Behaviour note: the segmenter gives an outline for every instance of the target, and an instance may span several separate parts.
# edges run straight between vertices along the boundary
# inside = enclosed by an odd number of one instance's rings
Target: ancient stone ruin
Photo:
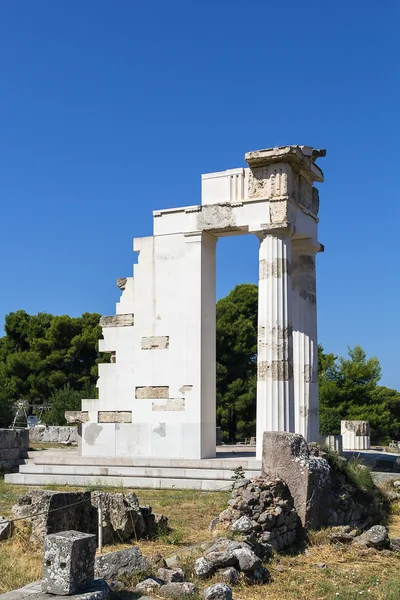
[[[287,146],[246,153],[247,167],[202,175],[202,204],[170,209],[154,211],[154,236],[134,240],[134,250],[140,254],[132,277],[119,278],[117,284],[122,293],[115,316],[102,317],[103,338],[99,350],[112,353],[111,364],[99,364],[99,399],[82,400],[82,411],[68,414],[68,420],[81,423],[82,438],[81,451],[83,457],[131,457],[199,459],[216,456],[215,314],[215,268],[216,246],[219,236],[251,234],[259,239],[258,377],[257,382],[257,457],[261,458],[263,432],[276,430],[301,433],[307,441],[319,440],[317,373],[317,334],[315,257],[323,248],[318,240],[319,194],[313,183],[323,183],[323,171],[314,163],[326,153],[307,146]]]
[[[33,490],[19,498],[18,503],[12,507],[12,511],[15,518],[38,516],[30,520],[31,528],[30,541],[34,543],[43,544],[46,536],[74,528],[84,533],[98,534],[98,509],[101,497],[103,519],[102,523],[103,543],[108,544],[115,542],[126,542],[137,539],[154,537],[159,531],[168,531],[168,519],[162,515],[153,514],[151,506],[140,506],[136,494],[132,492],[125,495],[121,493],[91,492],[87,491],[79,492],[62,492],[47,490]]]

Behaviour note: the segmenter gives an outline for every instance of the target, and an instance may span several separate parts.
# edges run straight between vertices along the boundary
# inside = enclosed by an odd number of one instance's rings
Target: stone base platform
[[[4,593],[0,595],[0,600],[64,600],[68,597],[68,600],[107,600],[110,595],[110,589],[104,580],[100,579],[94,581],[90,589],[86,591],[80,592],[74,595],[64,596],[48,594],[43,592],[41,586],[41,581],[36,582],[19,589]]]
[[[13,484],[37,486],[44,485],[102,486],[156,489],[191,489],[207,491],[230,490],[234,468],[242,467],[246,477],[254,477],[260,475],[261,461],[255,459],[254,448],[231,446],[233,447],[218,447],[216,458],[195,460],[189,459],[170,459],[86,457],[79,456],[76,449],[53,449],[29,453],[29,457],[24,464],[19,467],[19,472],[6,475],[5,481]]]

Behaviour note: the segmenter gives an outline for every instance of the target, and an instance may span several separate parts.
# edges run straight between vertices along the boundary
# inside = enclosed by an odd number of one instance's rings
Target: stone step
[[[226,458],[198,459],[178,459],[115,457],[83,457],[76,454],[70,454],[66,455],[58,454],[50,454],[42,453],[32,459],[35,465],[56,465],[83,466],[118,467],[116,468],[131,467],[156,468],[159,469],[172,468],[220,470],[231,470],[240,466],[245,470],[255,470],[259,471],[261,468],[261,461],[253,458],[238,456]],[[31,463],[31,459],[29,459],[29,464]]]
[[[137,489],[189,489],[203,491],[230,491],[232,483],[226,480],[160,477],[108,476],[69,475],[53,473],[14,473],[5,475],[5,482],[20,485],[38,486],[45,485],[93,486],[100,487],[121,487]]]
[[[20,466],[19,473],[24,474],[37,475],[76,475],[92,477],[124,477],[184,479],[203,479],[227,481],[232,481],[233,469],[180,468],[163,468],[114,466],[74,465],[63,465],[29,463]],[[259,470],[246,470],[245,475],[250,478],[259,475]]]

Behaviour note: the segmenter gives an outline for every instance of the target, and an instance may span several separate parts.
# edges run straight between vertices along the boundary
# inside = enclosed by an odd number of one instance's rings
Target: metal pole
[[[103,535],[102,531],[103,513],[102,500],[102,496],[101,492],[99,496],[98,517],[98,548],[100,553],[102,553],[103,545]]]

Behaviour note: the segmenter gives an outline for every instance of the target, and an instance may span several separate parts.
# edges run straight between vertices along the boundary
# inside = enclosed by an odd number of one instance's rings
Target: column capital
[[[311,238],[292,238],[292,249],[294,253],[299,254],[299,253],[306,254],[314,255],[321,252],[324,252],[324,247],[320,242],[316,241]]]
[[[263,224],[253,226],[249,226],[249,233],[252,233],[258,237],[260,241],[264,240],[267,236],[282,238],[290,237],[293,235],[294,229],[293,225],[288,222],[281,222],[283,223]]]

